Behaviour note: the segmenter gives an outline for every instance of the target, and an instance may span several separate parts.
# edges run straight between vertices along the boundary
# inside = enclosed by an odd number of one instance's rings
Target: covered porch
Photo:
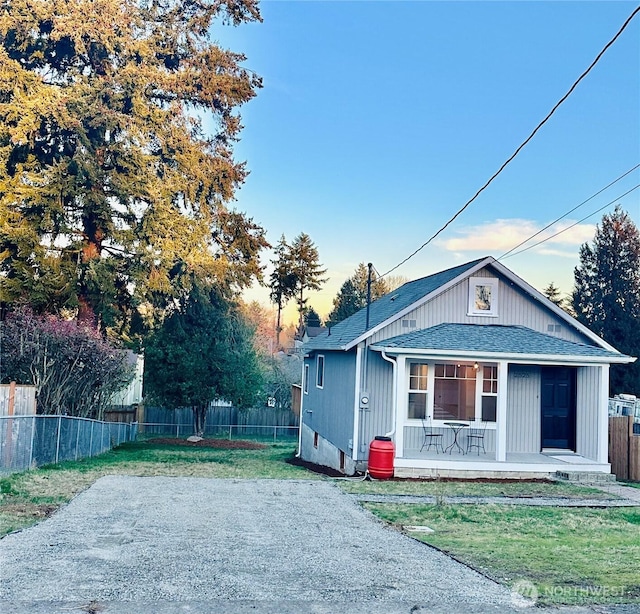
[[[460,476],[511,477],[547,477],[557,471],[609,473],[607,408],[609,364],[611,358],[600,349],[554,338],[520,327],[447,325],[371,346],[388,361],[393,360],[395,430],[392,435],[396,445],[395,475],[410,477]],[[468,449],[468,434],[474,429],[484,429],[480,446]],[[432,438],[425,437],[426,432],[435,433],[440,444],[438,452]]]

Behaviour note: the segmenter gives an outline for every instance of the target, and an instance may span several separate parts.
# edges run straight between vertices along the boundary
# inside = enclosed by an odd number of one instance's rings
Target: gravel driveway
[[[509,591],[436,551],[384,526],[333,485],[324,481],[226,480],[190,478],[145,478],[110,476],[104,477],[45,522],[0,540],[0,600],[4,612],[74,612],[80,605],[98,601],[101,612],[289,612],[396,612],[443,611],[488,612],[509,610]],[[303,610],[294,605],[302,602],[308,605]]]

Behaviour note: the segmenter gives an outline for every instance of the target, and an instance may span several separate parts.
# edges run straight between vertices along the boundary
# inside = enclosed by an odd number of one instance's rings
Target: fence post
[[[77,462],[78,458],[78,454],[79,438],[81,422],[80,419],[76,419],[74,418],[77,428],[76,442],[75,449],[75,459]]]
[[[33,463],[33,451],[35,434],[36,426],[36,418],[35,414],[32,418],[31,443],[30,441],[30,451],[29,468],[31,468]]]
[[[276,443],[277,435],[277,426],[274,425],[274,432],[273,439],[274,443]]]
[[[232,425],[229,425],[229,438],[227,439],[231,440],[232,438]]]
[[[178,422],[176,425],[176,439],[180,438],[179,437],[179,430],[180,426]]]
[[[93,438],[94,422],[92,419],[91,422],[90,441],[89,458],[92,457],[93,445]]]
[[[60,444],[61,426],[61,421],[62,417],[63,416],[59,415],[58,420],[58,428],[56,445],[55,464],[57,464],[59,459],[59,448]]]

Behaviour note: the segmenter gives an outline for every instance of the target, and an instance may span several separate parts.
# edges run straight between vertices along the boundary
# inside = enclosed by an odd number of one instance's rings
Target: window
[[[401,324],[403,329],[404,328],[416,328],[416,320],[414,319],[403,319]]]
[[[491,422],[496,422],[498,382],[498,367],[486,365],[482,367],[482,386],[481,409],[481,417],[482,421]]]
[[[304,394],[308,394],[309,382],[309,365],[305,363],[304,368]]]
[[[470,278],[469,283],[469,296],[468,315],[481,316],[496,316],[498,303],[498,280],[494,278]]]
[[[426,419],[427,411],[428,364],[424,363],[411,363],[409,367],[409,383],[408,406],[408,419]]]
[[[319,388],[323,388],[324,380],[324,355],[318,355],[316,365],[316,386]]]
[[[447,420],[458,420],[473,421],[475,417],[476,371],[472,365],[448,364],[435,364],[434,393],[434,419]]]

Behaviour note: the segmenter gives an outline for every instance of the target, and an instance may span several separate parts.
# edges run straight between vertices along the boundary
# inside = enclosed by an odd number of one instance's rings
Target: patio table
[[[457,422],[444,422],[444,425],[448,426],[454,433],[454,437],[453,442],[444,450],[445,454],[448,450],[450,454],[451,454],[455,446],[458,449],[459,453],[465,454],[464,449],[460,445],[458,441],[458,435],[463,428],[469,427],[469,423]]]

